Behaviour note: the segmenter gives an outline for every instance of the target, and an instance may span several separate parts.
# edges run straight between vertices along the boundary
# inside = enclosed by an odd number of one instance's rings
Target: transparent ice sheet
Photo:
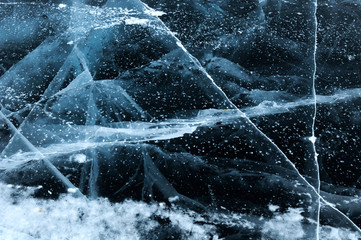
[[[82,198],[95,199],[103,196],[116,203],[129,199],[149,202],[163,202],[206,214],[215,212],[244,214],[251,219],[260,217],[266,222],[278,213],[286,213],[297,208],[301,217],[299,221],[303,230],[302,239],[320,239],[320,225],[360,231],[352,219],[359,220],[359,188],[339,185],[322,178],[324,169],[319,163],[317,145],[317,104],[342,104],[348,101],[357,101],[360,93],[357,87],[317,95],[317,37],[318,31],[317,2],[308,2],[301,6],[297,0],[292,2],[296,9],[292,11],[280,1],[260,1],[249,14],[249,21],[238,32],[261,46],[269,39],[264,51],[274,53],[273,44],[279,48],[296,49],[292,54],[281,61],[273,59],[259,60],[261,67],[243,60],[237,63],[235,54],[228,56],[224,46],[196,47],[181,34],[172,32],[173,23],[171,18],[161,19],[172,6],[163,5],[162,11],[153,9],[141,1],[78,2],[71,4],[67,2],[2,2],[0,6],[2,12],[1,25],[8,37],[0,37],[0,48],[6,60],[1,65],[0,88],[1,180],[7,183],[43,187],[36,191],[35,197],[56,197],[65,192]],[[264,40],[257,42],[257,34],[267,28],[273,29],[292,18],[299,19],[299,39],[292,36],[288,25],[277,32],[282,38],[266,34]],[[219,10],[233,12],[222,4],[208,3],[209,13]],[[219,45],[232,40],[232,36],[220,29]],[[257,54],[247,53],[249,58],[257,63]],[[8,50],[13,43],[21,47]],[[156,3],[147,0],[152,7],[157,7]],[[294,132],[284,137],[285,131]],[[32,14],[24,14],[26,8]],[[27,25],[26,30],[18,25]]]

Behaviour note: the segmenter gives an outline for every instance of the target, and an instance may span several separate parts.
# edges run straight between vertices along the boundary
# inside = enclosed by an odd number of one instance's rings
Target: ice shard
[[[5,195],[0,200],[9,209],[15,209],[17,203],[25,209],[35,203],[46,206],[37,210],[56,222],[60,216],[73,216],[60,224],[71,231],[51,231],[51,226],[44,226],[39,218],[29,229],[13,226],[10,211],[0,210],[5,220],[0,221],[0,237],[20,236],[26,239],[121,239],[130,236],[118,222],[134,229],[132,239],[354,239],[361,237],[359,140],[359,104],[361,93],[359,82],[360,46],[357,29],[361,24],[357,14],[361,7],[357,1],[296,0],[242,1],[168,1],[164,0],[44,1],[2,1],[0,4],[0,159],[0,187]],[[91,225],[92,235],[77,232],[73,221]],[[101,220],[93,215],[102,205],[107,212]],[[65,203],[73,210],[56,215],[56,209],[62,209]],[[124,205],[135,210],[123,209]]]

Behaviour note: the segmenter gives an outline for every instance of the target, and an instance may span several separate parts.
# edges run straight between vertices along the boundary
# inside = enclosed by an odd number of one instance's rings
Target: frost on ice
[[[360,55],[355,49],[360,46],[351,33],[361,24],[347,9],[353,4],[356,9],[361,8],[358,2],[330,3],[323,1],[174,1],[90,1],[0,1],[0,112],[0,186],[3,192],[0,204],[7,207],[1,212],[0,236],[27,239],[102,239],[140,239],[147,235],[159,240],[173,234],[178,239],[252,238],[257,239],[356,239],[360,237],[361,169],[358,161],[360,102],[359,72],[352,70],[359,66]],[[332,33],[345,29],[350,32],[330,44]],[[24,216],[19,227],[13,223],[18,214]],[[328,20],[335,12],[347,18]],[[60,224],[58,231],[45,222]],[[94,232],[88,233],[82,224],[87,226]],[[346,40],[356,47],[347,47]]]

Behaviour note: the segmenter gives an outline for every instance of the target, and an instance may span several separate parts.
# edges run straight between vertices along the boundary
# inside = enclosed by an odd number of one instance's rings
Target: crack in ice
[[[314,101],[314,113],[312,121],[312,135],[309,140],[311,141],[313,149],[314,155],[314,163],[316,168],[317,180],[316,185],[318,196],[317,202],[318,200],[317,218],[316,239],[319,240],[320,224],[320,188],[321,184],[320,177],[320,171],[318,161],[318,154],[316,150],[316,141],[317,139],[315,135],[315,128],[317,112],[317,104],[316,85],[316,81],[317,75],[316,77],[317,69],[317,61],[316,57],[317,51],[317,43],[318,23],[317,14],[318,6],[318,2],[319,1],[315,0],[314,5],[314,40],[313,59],[313,63],[312,86],[312,94]]]
[[[25,145],[32,151],[41,156],[41,159],[44,164],[49,171],[56,177],[66,186],[68,190],[71,190],[71,193],[76,197],[84,197],[84,196],[69,180],[69,179],[64,176],[38,149],[26,138],[21,133],[11,122],[2,112],[0,108],[0,119],[4,119],[6,123],[11,129],[14,133],[13,140],[17,135]]]

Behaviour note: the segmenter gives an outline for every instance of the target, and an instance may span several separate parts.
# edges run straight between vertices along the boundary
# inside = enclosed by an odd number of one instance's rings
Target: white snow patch
[[[321,226],[320,231],[320,239],[325,240],[346,240],[344,239],[353,240],[359,240],[361,237],[359,233],[354,232],[350,232],[349,230],[342,228],[338,228],[327,226]]]
[[[193,211],[182,210],[174,208],[170,209],[164,206],[157,204],[149,204],[128,200],[121,203],[111,203],[105,199],[99,199],[90,201],[83,198],[74,198],[69,195],[65,195],[57,200],[48,200],[36,199],[30,196],[35,188],[13,187],[0,183],[0,239],[13,240],[47,240],[51,239],[86,240],[115,239],[125,239],[129,240],[138,239],[145,239],[148,234],[156,230],[160,226],[158,220],[153,220],[152,216],[156,216],[169,219],[171,225],[180,229],[185,239],[193,239],[198,240],[209,239],[216,235],[214,226],[203,224],[196,224],[195,221],[204,221],[203,217]]]
[[[290,208],[287,213],[283,214],[278,214],[273,218],[265,222],[262,229],[262,233],[271,239],[286,239],[291,240],[302,239],[305,233],[304,233],[301,221],[303,218],[302,214],[302,209],[296,208]]]
[[[256,229],[260,227],[260,221],[253,222],[254,217],[245,214],[225,213],[209,213],[209,218],[205,219],[204,215],[192,211],[174,207],[168,208],[164,203],[152,204],[128,200],[121,203],[110,203],[107,199],[87,200],[83,198],[74,198],[67,194],[56,200],[46,200],[33,198],[31,195],[36,188],[27,188],[20,186],[0,183],[0,239],[13,240],[39,240],[57,239],[80,240],[121,239],[131,240],[136,239],[145,239],[159,229],[160,225],[154,216],[169,220],[170,224],[164,228],[175,226],[181,231],[183,239],[201,240],[206,239],[220,239],[217,235],[215,225],[210,223],[219,223],[229,226],[239,226],[245,229]],[[261,225],[262,239],[302,239],[304,232],[302,226],[302,209],[290,209],[285,213],[278,213],[271,219],[261,218],[265,223]],[[356,240],[361,238],[361,234],[346,229],[327,226],[320,226],[320,240],[341,240],[345,239]],[[271,209],[275,209],[278,207],[272,204]]]

